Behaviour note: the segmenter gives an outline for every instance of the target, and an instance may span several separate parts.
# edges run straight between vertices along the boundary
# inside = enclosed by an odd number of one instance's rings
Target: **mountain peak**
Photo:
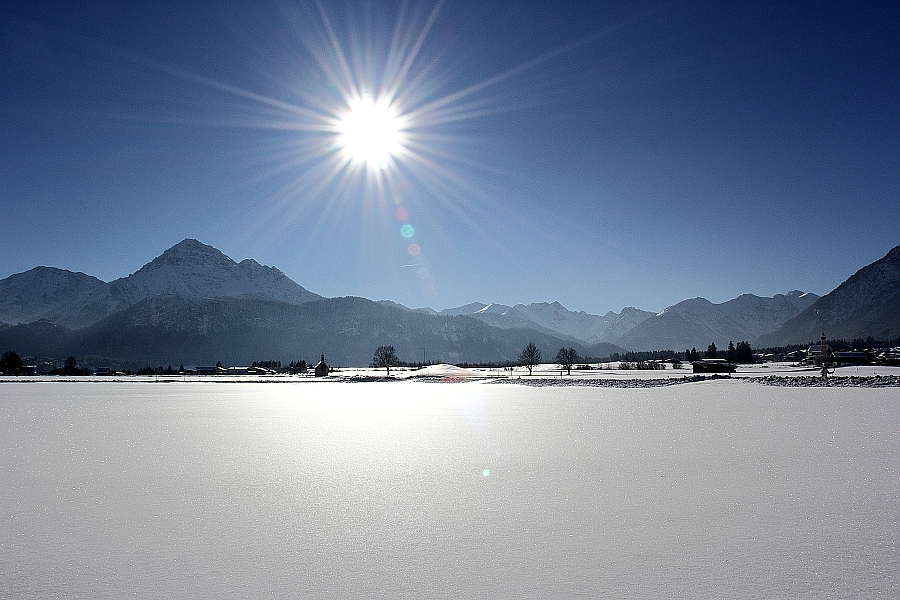
[[[209,245],[203,243],[193,238],[185,238],[185,239],[171,247],[166,251],[181,250],[202,250],[219,252],[217,249]]]
[[[171,264],[179,262],[206,263],[210,263],[222,265],[236,263],[219,250],[209,245],[204,244],[194,239],[187,238],[163,252],[164,253],[145,266],[149,266],[155,263],[162,264]]]
[[[893,262],[895,261],[900,262],[900,244],[890,250],[885,256],[882,260],[887,261]]]

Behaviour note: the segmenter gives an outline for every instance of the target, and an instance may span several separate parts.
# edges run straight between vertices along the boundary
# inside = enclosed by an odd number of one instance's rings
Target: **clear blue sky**
[[[823,294],[900,242],[900,52],[897,2],[505,2],[449,0],[443,4],[411,2],[80,2],[6,2],[0,17],[0,278],[43,264],[88,273],[107,281],[127,275],[187,236],[215,246],[237,261],[248,257],[279,268],[304,287],[326,296],[355,295],[441,309],[475,301],[513,304],[556,300],[573,310],[602,313],[629,305],[653,311],[695,295],[720,303],[745,292],[769,296],[795,289]],[[377,169],[347,159],[335,128],[353,92],[389,101],[402,121],[402,150]]]

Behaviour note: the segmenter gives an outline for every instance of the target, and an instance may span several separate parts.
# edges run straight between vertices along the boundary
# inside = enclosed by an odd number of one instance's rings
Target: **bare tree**
[[[387,372],[387,376],[390,377],[390,370],[392,366],[397,366],[399,362],[393,346],[379,346],[376,350],[373,359],[373,366],[377,368],[381,367],[385,367]]]
[[[530,341],[527,346],[524,348],[519,357],[519,364],[528,368],[529,376],[531,375],[534,367],[541,362],[541,354],[539,349]]]
[[[566,369],[569,375],[571,375],[571,369],[573,365],[579,361],[579,357],[575,349],[570,347],[571,348],[560,348],[556,357],[556,362],[562,369]]]

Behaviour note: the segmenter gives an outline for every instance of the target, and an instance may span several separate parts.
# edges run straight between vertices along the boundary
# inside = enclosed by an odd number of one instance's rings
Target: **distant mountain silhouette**
[[[758,343],[764,346],[772,346],[817,341],[823,332],[830,339],[849,339],[870,337],[885,340],[900,338],[900,245],[891,250],[882,258],[861,269],[828,294],[822,297],[809,307],[774,331],[761,336]]]
[[[519,328],[524,327],[559,335],[588,344],[613,343],[627,331],[652,315],[652,312],[639,310],[631,307],[624,308],[621,313],[609,312],[602,316],[589,314],[583,311],[576,312],[568,310],[558,302],[546,303],[517,304],[511,307],[506,305],[474,303],[451,309],[442,310],[439,314],[452,315],[468,315],[493,326],[504,328]]]
[[[680,351],[694,347],[706,348],[710,342],[725,346],[730,341],[742,341],[755,342],[760,335],[773,330],[817,300],[818,295],[797,291],[768,298],[746,294],[718,305],[702,298],[689,299],[669,307],[657,314],[630,307],[623,308],[621,313],[610,312],[602,316],[570,311],[557,302],[508,305],[475,303],[441,311],[444,315],[468,315],[492,326],[504,328],[528,328],[578,341],[583,344],[606,343],[637,351],[666,350]]]

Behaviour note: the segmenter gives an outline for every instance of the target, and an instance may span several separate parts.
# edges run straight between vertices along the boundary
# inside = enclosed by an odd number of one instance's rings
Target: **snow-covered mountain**
[[[615,343],[627,333],[651,317],[654,313],[632,307],[624,307],[620,313],[609,312],[604,316],[611,319],[608,327],[599,337],[600,341],[608,343]]]
[[[133,274],[109,283],[88,275],[49,267],[40,267],[0,280],[0,322],[15,324],[45,319],[75,329],[86,327],[109,315],[152,297],[176,295],[186,299],[213,297],[255,298],[298,304],[321,298],[293,281],[276,268],[263,266],[251,259],[237,263],[215,248],[187,238],[171,248]]]
[[[771,298],[745,294],[721,304],[715,304],[703,298],[694,298],[680,302],[645,320],[617,339],[615,343],[628,349],[651,350],[663,349],[680,350],[691,348],[706,348],[711,341],[723,349],[729,341],[747,341],[754,345],[759,336],[775,329],[815,302],[819,297],[814,294],[794,291],[785,294],[778,294]]]
[[[494,304],[473,303],[439,312],[445,315],[469,315],[493,326],[507,329],[518,328],[530,328],[563,336],[589,344],[611,342],[654,313],[629,307],[624,308],[621,313],[609,312],[602,316],[590,314],[583,311],[570,311],[558,302],[544,303],[518,304],[514,306]]]
[[[886,341],[900,336],[900,245],[891,250],[882,258],[859,270],[834,290],[820,299],[776,330],[761,337],[758,343],[771,346],[793,343],[806,343],[817,340],[823,332],[829,338],[839,338],[848,339],[870,337]]]
[[[299,285],[276,268],[261,265],[250,258],[237,263],[215,248],[193,239],[185,239],[168,250],[133,274],[110,283],[111,294],[129,305],[146,298],[174,294],[184,298],[225,297],[266,299],[298,304],[322,298]]]
[[[103,316],[94,314],[88,308],[101,301],[108,294],[108,284],[97,278],[83,273],[42,266],[17,274],[0,281],[0,320],[11,324],[28,323],[43,319],[73,327],[83,327]]]

